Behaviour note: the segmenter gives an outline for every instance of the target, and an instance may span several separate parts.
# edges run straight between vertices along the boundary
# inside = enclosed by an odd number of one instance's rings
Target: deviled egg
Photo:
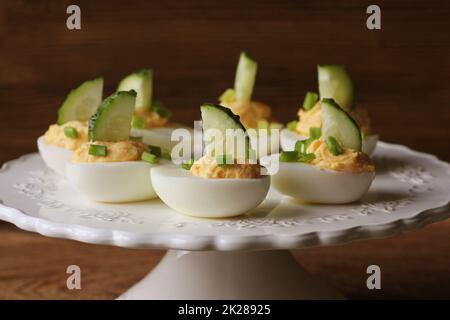
[[[141,138],[144,143],[148,145],[160,146],[165,152],[170,153],[172,149],[176,144],[176,141],[171,141],[172,132],[176,129],[183,128],[187,130],[191,133],[194,131],[191,128],[177,124],[168,122],[172,114],[170,110],[164,106],[159,100],[153,100],[153,71],[150,69],[144,69],[139,71],[132,73],[121,80],[118,86],[118,91],[125,90],[133,90],[137,92],[135,108],[132,120],[132,127],[130,135],[136,138]]]
[[[220,104],[231,109],[233,113],[239,115],[241,123],[248,131],[250,138],[251,145],[259,157],[279,151],[279,137],[278,133],[271,136],[272,129],[279,130],[284,126],[279,123],[271,121],[271,107],[261,102],[251,100],[258,66],[256,61],[243,51],[240,55],[235,77],[234,88],[227,89],[219,98]],[[263,142],[259,142],[262,138]]]
[[[322,99],[320,103],[322,121],[322,128],[316,128],[310,131],[310,137],[306,140],[298,140],[293,151],[284,151],[279,155],[273,155],[262,160],[263,165],[270,166],[270,161],[279,161],[278,171],[273,173],[272,180],[273,186],[282,194],[307,202],[330,204],[336,204],[347,203],[359,200],[368,190],[375,175],[375,168],[367,154],[361,151],[362,143],[361,131],[357,123],[331,99]]]
[[[159,198],[170,207],[179,212],[190,216],[210,218],[229,217],[240,215],[258,206],[265,198],[270,186],[270,179],[269,175],[263,175],[262,168],[255,160],[241,155],[250,153],[248,139],[244,127],[239,120],[238,116],[234,115],[231,110],[222,106],[213,104],[203,104],[201,110],[205,144],[211,142],[205,149],[204,155],[199,159],[183,163],[182,167],[166,166],[152,168],[151,177],[154,188]],[[244,150],[240,151],[230,147],[232,144],[226,130],[235,130],[236,135],[244,140]],[[214,130],[221,135],[216,135],[213,143],[206,138],[208,130]],[[222,146],[220,152],[218,146]]]
[[[43,160],[48,167],[60,175],[64,175],[65,164],[70,161],[73,151],[87,141],[88,123],[89,119],[95,112],[102,99],[103,89],[103,78],[86,81],[78,87],[71,91],[58,111],[58,116],[57,123],[50,125],[44,135],[38,138],[37,143],[39,152]]]
[[[289,123],[286,129],[282,130],[280,139],[283,151],[293,151],[296,141],[308,138],[310,128],[322,128],[321,104],[319,101],[319,94],[321,98],[331,98],[356,121],[361,130],[363,136],[362,147],[362,151],[368,154],[372,154],[376,146],[378,139],[378,135],[372,133],[370,119],[369,115],[366,109],[358,105],[354,105],[353,92],[353,85],[349,75],[343,66],[339,65],[318,65],[318,71],[319,93],[312,92],[307,92],[302,107],[298,110],[299,121],[294,121]]]
[[[74,188],[90,199],[101,202],[124,202],[137,201],[155,198],[156,194],[149,178],[150,168],[158,164],[161,156],[161,149],[156,147],[147,148],[141,141],[130,140],[129,136],[136,95],[136,91],[119,91],[104,100],[98,108],[97,112],[90,118],[88,133],[89,142],[85,143],[74,151],[71,161],[66,164],[66,177]]]

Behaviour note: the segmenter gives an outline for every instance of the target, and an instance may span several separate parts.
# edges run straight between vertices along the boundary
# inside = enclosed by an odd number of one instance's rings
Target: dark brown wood
[[[293,119],[306,90],[317,90],[315,68],[317,63],[343,63],[349,68],[356,86],[357,102],[369,108],[375,129],[384,140],[403,144],[450,161],[450,119],[450,4],[446,1],[376,1],[382,10],[382,31],[369,31],[365,25],[367,7],[371,1],[213,1],[76,1],[82,12],[82,31],[70,31],[65,27],[66,9],[71,1],[11,1],[0,1],[0,163],[36,150],[35,141],[55,119],[56,111],[69,90],[84,80],[100,75],[105,76],[107,93],[112,92],[123,75],[140,68],[151,67],[155,70],[155,95],[173,109],[175,121],[189,123],[199,117],[198,105],[205,101],[215,101],[222,91],[232,85],[238,55],[241,50],[249,51],[260,62],[254,98],[272,105],[275,118],[285,122]],[[5,224],[0,224],[0,298],[112,298],[146,273],[162,255],[157,251],[139,251],[81,244],[69,241],[50,239],[24,232]],[[311,271],[323,276],[353,298],[378,297],[450,298],[449,277],[450,262],[448,237],[450,223],[443,222],[405,236],[330,248],[311,248],[296,253]],[[64,286],[64,267],[74,261],[81,263],[89,280],[81,292],[68,292]],[[382,292],[369,292],[364,288],[365,266],[372,263],[381,264],[386,275]]]

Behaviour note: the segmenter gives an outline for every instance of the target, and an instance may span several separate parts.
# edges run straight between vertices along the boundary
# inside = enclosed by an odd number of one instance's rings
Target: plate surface
[[[403,146],[380,142],[373,157],[377,170],[377,175],[368,193],[360,202],[347,205],[323,205],[301,204],[278,194],[275,190],[271,190],[266,200],[257,208],[243,216],[231,219],[198,219],[180,215],[158,200],[124,204],[101,204],[90,201],[75,192],[68,184],[46,168],[38,154],[29,154],[5,164],[0,171],[0,219],[11,222],[20,228],[53,237],[68,238],[84,242],[138,248],[166,248],[190,250],[292,249],[305,246],[338,244],[359,239],[386,237],[401,232],[419,228],[429,223],[447,218],[450,214],[449,210],[450,192],[450,165],[430,155],[413,151]]]

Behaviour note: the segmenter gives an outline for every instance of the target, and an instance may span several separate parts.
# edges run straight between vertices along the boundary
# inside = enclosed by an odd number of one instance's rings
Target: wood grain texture
[[[199,117],[198,105],[206,101],[215,101],[222,91],[232,85],[236,62],[241,50],[249,51],[260,62],[254,98],[272,105],[275,118],[283,122],[293,120],[306,90],[317,90],[315,68],[317,63],[344,63],[350,71],[356,86],[357,102],[369,108],[375,130],[386,141],[404,144],[412,148],[435,154],[445,160],[450,161],[450,31],[450,3],[446,1],[376,1],[382,10],[382,31],[367,31],[365,10],[372,1],[297,1],[291,0],[269,1],[132,1],[76,1],[82,12],[82,31],[70,31],[65,27],[66,9],[72,1],[0,1],[0,163],[36,150],[35,141],[55,119],[56,111],[69,90],[84,80],[101,75],[106,79],[106,93],[111,93],[122,76],[136,69],[151,67],[155,70],[155,95],[175,111],[173,120],[188,124]],[[113,298],[142,276],[156,264],[162,253],[157,251],[138,251],[81,244],[69,241],[50,239],[20,231],[6,224],[0,224],[0,298]],[[313,248],[296,252],[301,261],[313,272],[325,277],[350,296],[355,298],[442,297],[450,298],[449,222],[442,222],[405,236],[330,248]],[[75,261],[85,266],[86,284],[81,292],[66,291],[64,267]],[[364,288],[365,266],[372,263],[381,264],[386,275],[384,289],[379,292],[369,292]]]

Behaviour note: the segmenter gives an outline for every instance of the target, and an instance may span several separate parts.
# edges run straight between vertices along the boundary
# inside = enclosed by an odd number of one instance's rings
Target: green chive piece
[[[284,127],[282,123],[275,122],[271,122],[273,123],[270,123],[269,127],[271,128],[269,129],[282,129]]]
[[[303,154],[306,153],[306,150],[309,145],[308,142],[308,140],[298,140],[295,145],[295,152],[296,150],[299,154]]]
[[[217,162],[219,166],[223,166],[231,164],[235,163],[234,162],[232,156],[228,154],[224,155],[218,155],[216,158],[216,162]]]
[[[141,117],[133,115],[132,119],[132,123],[131,124],[133,128],[139,129],[143,129],[145,126],[145,121],[143,117]]]
[[[299,153],[296,151],[283,151],[280,153],[279,160],[282,162],[296,162],[299,156]]]
[[[311,142],[320,138],[321,136],[321,128],[315,127],[311,127],[309,130],[309,138],[311,141]]]
[[[307,92],[303,103],[303,107],[305,110],[309,110],[316,104],[319,99],[318,94],[314,92]]]
[[[328,136],[325,141],[330,152],[335,156],[337,156],[343,153],[343,150],[336,138],[335,138],[332,136]]]
[[[142,142],[143,141],[143,137],[141,136],[130,136],[129,139],[134,141],[138,141]]]
[[[315,154],[313,153],[303,153],[305,154],[300,154],[297,160],[299,162],[304,162],[306,163],[311,161],[315,159]]]
[[[186,170],[190,170],[193,164],[194,164],[194,160],[192,159],[190,159],[190,160],[181,164],[181,167]]]
[[[291,131],[295,132],[296,130],[297,125],[298,121],[294,120],[289,122],[288,121],[287,126],[288,130]]]
[[[157,156],[151,153],[144,151],[141,156],[141,160],[142,160],[151,164],[155,164],[159,162],[159,160]]]
[[[267,120],[263,119],[261,120],[259,120],[257,124],[257,128],[260,129],[267,129],[269,128],[269,124]]]
[[[152,104],[152,111],[153,111],[159,115],[164,118],[170,118],[172,114],[172,112],[164,105],[163,105],[161,101],[157,100],[155,100]]]
[[[149,145],[148,148],[149,148],[149,152],[159,158],[161,157],[162,153],[161,147],[157,146]]]
[[[236,95],[234,89],[229,88],[219,97],[219,101],[223,103],[230,103],[236,100]]]
[[[91,155],[97,156],[104,157],[107,155],[107,147],[102,145],[100,145],[90,144],[88,152]]]
[[[161,157],[164,159],[168,160],[172,160],[171,155],[171,153],[169,151],[165,150],[163,150],[161,154]]]
[[[78,136],[78,131],[73,127],[65,127],[64,130],[65,137],[66,136],[70,138],[77,138]]]

